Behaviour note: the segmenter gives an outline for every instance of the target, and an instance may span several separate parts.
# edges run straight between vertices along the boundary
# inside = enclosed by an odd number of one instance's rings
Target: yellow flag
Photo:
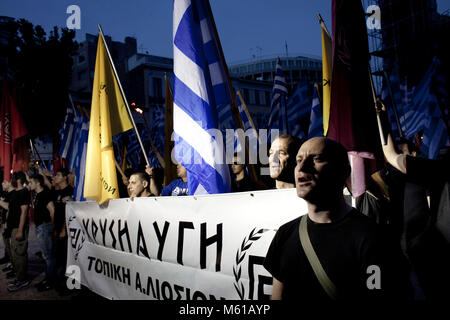
[[[331,98],[330,100],[331,92],[332,66],[332,41],[324,23],[320,17],[321,28],[322,50],[322,63],[323,85],[323,120],[324,136],[326,136],[328,129],[330,112],[330,108]]]
[[[101,204],[110,199],[119,198],[119,193],[116,173],[114,153],[113,149],[112,136],[133,128],[131,121],[128,114],[124,99],[119,88],[118,80],[115,76],[104,42],[102,33],[99,33],[95,69],[92,99],[85,174],[84,197],[88,199],[94,200]]]

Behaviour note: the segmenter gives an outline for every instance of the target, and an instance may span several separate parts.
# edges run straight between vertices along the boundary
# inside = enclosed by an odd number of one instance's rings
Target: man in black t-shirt
[[[55,209],[51,193],[45,186],[43,175],[37,175],[32,177],[30,183],[30,189],[35,192],[35,197],[33,203],[35,228],[36,236],[46,264],[45,279],[36,286],[39,291],[43,291],[51,289],[53,285],[55,274],[55,256],[53,250],[53,235],[54,229],[53,220],[54,222]]]
[[[345,182],[350,173],[350,167],[346,150],[343,146],[332,140],[324,138],[314,138],[305,142],[301,147],[296,157],[295,180],[297,195],[307,202],[308,211],[306,215],[285,224],[279,228],[270,246],[264,264],[265,268],[273,275],[273,286],[272,299],[282,299],[300,301],[352,300],[389,298],[397,294],[396,299],[406,299],[406,291],[401,291],[405,287],[406,277],[400,270],[396,269],[402,262],[399,248],[394,250],[386,245],[378,226],[362,214],[348,206],[344,199],[342,190]],[[300,239],[299,228],[302,219],[306,219],[306,230],[314,251],[327,276],[336,289],[336,295],[329,294],[321,284],[303,249],[303,244]]]
[[[29,227],[28,222],[28,210],[30,202],[30,194],[28,190],[24,185],[27,181],[24,172],[14,172],[12,177],[11,184],[15,189],[11,196],[8,208],[7,226],[11,231],[10,245],[11,249],[11,258],[13,267],[16,274],[16,280],[9,284],[7,289],[11,292],[19,290],[28,286],[29,284],[27,271],[28,267],[28,256],[27,252],[28,246],[28,231]]]
[[[2,183],[2,192],[0,198],[0,203],[2,234],[3,242],[4,240],[5,250],[4,257],[0,261],[0,265],[11,261],[10,240],[10,230],[6,228],[8,227],[6,222],[7,218],[8,206],[13,189],[9,181],[4,180]],[[10,263],[5,270],[11,271],[12,267]]]
[[[67,234],[65,218],[65,211],[66,203],[73,200],[74,189],[68,184],[68,170],[64,168],[59,168],[53,180],[59,189],[54,190],[55,220],[54,218],[55,238],[54,246],[55,244],[56,264],[57,290],[62,291],[66,289],[65,284],[65,275],[67,255]]]

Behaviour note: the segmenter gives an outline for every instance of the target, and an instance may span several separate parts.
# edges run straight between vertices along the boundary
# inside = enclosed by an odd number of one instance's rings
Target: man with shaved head
[[[369,300],[389,297],[400,292],[406,296],[404,275],[394,264],[403,265],[400,251],[386,245],[377,225],[362,214],[346,204],[343,195],[343,188],[346,180],[351,172],[346,149],[338,142],[322,137],[309,139],[300,148],[296,156],[295,183],[297,195],[306,201],[308,210],[307,214],[285,224],[279,228],[269,248],[264,265],[273,276],[273,286],[272,299],[283,299],[300,301],[325,300]],[[406,298],[398,295],[397,299]]]

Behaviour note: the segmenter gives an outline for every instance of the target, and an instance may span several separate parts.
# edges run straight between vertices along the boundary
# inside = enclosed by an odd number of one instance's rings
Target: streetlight
[[[141,108],[134,103],[136,102],[132,102],[131,105],[136,112],[141,115],[144,121],[144,123],[148,132],[149,140],[152,150],[155,154],[162,168],[165,168],[165,163],[164,159],[159,152],[156,147],[153,143],[151,135],[151,131],[148,123],[146,117],[145,117],[143,108]]]

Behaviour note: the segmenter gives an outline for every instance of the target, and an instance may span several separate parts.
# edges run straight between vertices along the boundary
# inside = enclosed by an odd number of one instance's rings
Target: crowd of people
[[[442,299],[448,296],[450,257],[449,176],[448,157],[443,160],[431,160],[421,157],[418,149],[410,142],[402,140],[395,144],[389,134],[383,150],[386,160],[385,167],[374,175],[365,194],[353,203],[345,197],[345,188],[350,172],[347,150],[337,142],[323,137],[303,141],[290,135],[282,135],[273,141],[269,151],[269,180],[255,181],[240,154],[235,153],[231,167],[233,192],[273,189],[295,188],[298,196],[306,201],[308,210],[304,215],[279,227],[269,249],[263,266],[273,275],[273,299],[335,299],[339,300],[368,298],[415,299]],[[31,207],[36,234],[45,264],[45,279],[36,286],[39,291],[65,287],[65,266],[67,251],[67,232],[65,224],[65,203],[73,199],[73,180],[67,169],[59,169],[55,176],[40,168],[39,174],[28,177],[24,172],[14,172],[11,181],[2,181],[3,192],[0,204],[2,212],[3,240],[5,244],[5,256],[0,261],[10,281],[7,290],[13,292],[29,286],[27,271],[27,257],[29,213]],[[189,194],[186,168],[177,163],[177,179],[163,186],[163,169],[147,167],[141,171],[125,170],[121,180],[121,197],[133,200],[137,197],[168,196],[185,196]],[[381,272],[381,282],[371,275],[370,270]]]
[[[62,168],[57,170],[57,174],[53,176],[46,170],[40,170],[40,173],[30,176],[23,172],[13,172],[11,181],[3,180],[2,185],[2,194],[0,202],[2,222],[2,235],[5,248],[5,253],[0,263],[5,265],[2,269],[9,281],[7,289],[11,293],[30,286],[30,280],[28,276],[28,244],[30,220],[34,221],[36,237],[40,250],[40,254],[45,262],[45,278],[35,286],[38,291],[46,291],[54,288],[63,295],[66,291],[65,282],[65,274],[67,251],[67,232],[65,224],[65,206],[67,202],[73,200],[73,187],[70,180],[70,174],[67,169]]]

